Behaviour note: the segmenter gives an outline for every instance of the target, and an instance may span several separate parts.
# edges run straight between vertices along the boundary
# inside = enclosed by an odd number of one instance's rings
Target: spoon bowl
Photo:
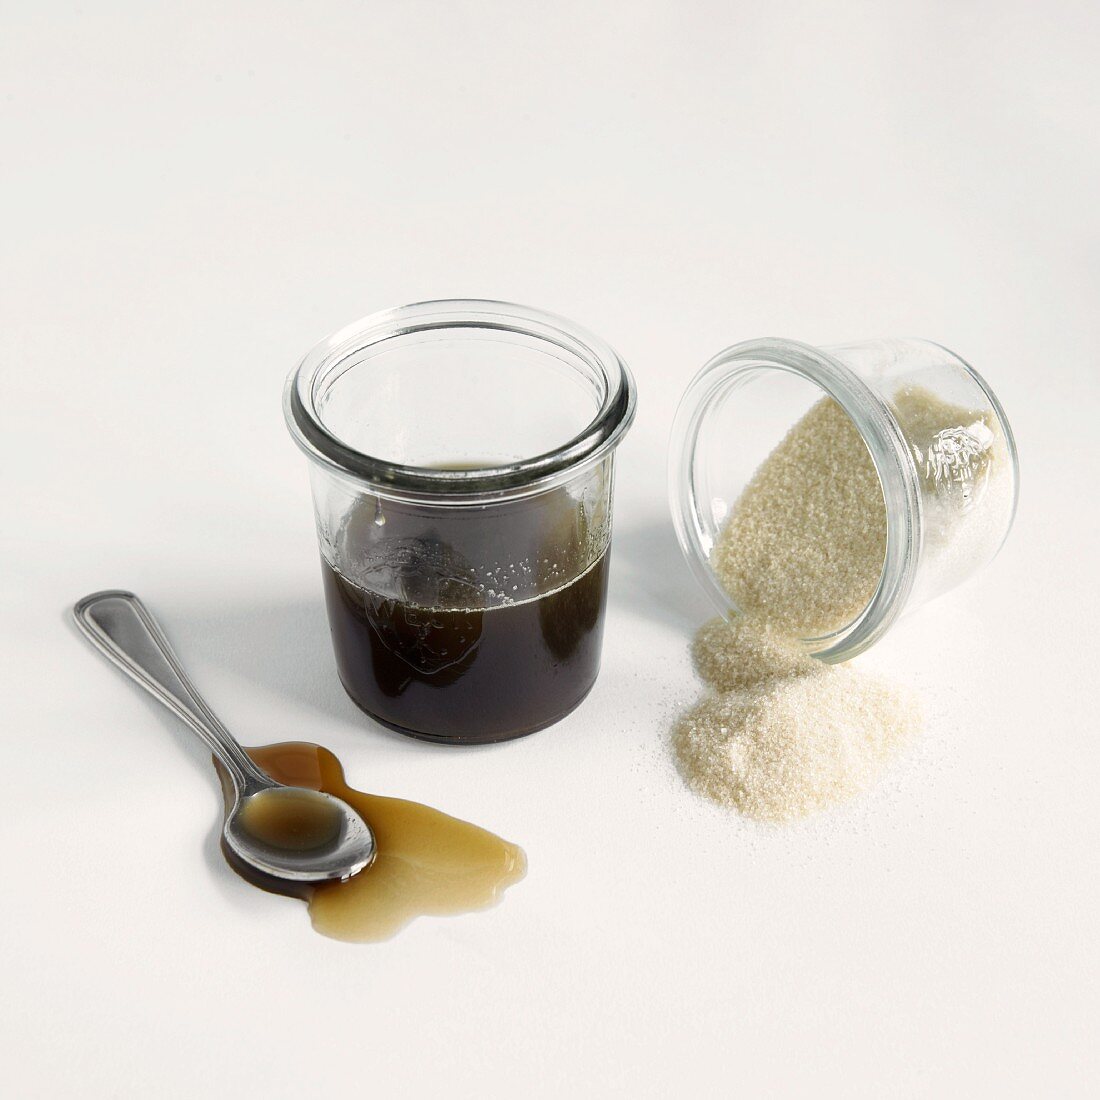
[[[223,829],[224,842],[236,856],[263,874],[298,883],[314,883],[345,880],[368,866],[373,860],[376,849],[373,833],[356,811],[341,800],[327,793],[305,788],[274,785],[256,790],[237,799],[227,816]]]

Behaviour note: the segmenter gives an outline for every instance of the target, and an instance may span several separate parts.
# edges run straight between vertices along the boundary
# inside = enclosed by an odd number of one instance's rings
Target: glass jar
[[[607,587],[614,452],[635,415],[635,387],[627,367],[604,341],[569,322],[538,310],[493,301],[457,300],[420,303],[372,315],[334,334],[311,351],[288,379],[283,406],[292,437],[308,457],[328,614],[339,675],[349,696],[372,717],[399,732],[442,743],[486,743],[518,737],[550,725],[574,709],[591,688],[598,673]]]
[[[1018,489],[1017,455],[1011,429],[999,402],[983,379],[956,354],[934,343],[916,339],[884,339],[821,349],[781,338],[740,343],[718,354],[699,371],[686,392],[675,416],[670,454],[670,496],[677,536],[690,566],[720,614],[767,614],[764,586],[745,584],[718,562],[731,560],[722,547],[732,530],[744,532],[758,570],[766,574],[782,549],[774,527],[788,510],[801,526],[800,537],[808,539],[804,578],[787,578],[795,592],[801,579],[808,606],[829,580],[826,571],[849,567],[849,547],[830,544],[839,528],[872,556],[868,597],[828,625],[795,630],[808,650],[828,663],[848,660],[880,639],[901,614],[965,580],[993,558],[1007,536],[1015,512]],[[846,457],[843,470],[822,470],[838,453],[836,422],[819,403],[831,399],[848,416],[872,463],[882,493],[863,514],[857,514],[858,487],[854,485],[848,512],[837,479],[860,475],[859,455]],[[815,447],[809,413],[814,408],[833,434]],[[822,504],[820,527],[815,530],[815,486],[824,486],[835,498]],[[874,527],[883,509],[881,569],[878,573]],[[783,456],[767,472],[761,465],[783,440]],[[767,491],[775,498],[762,508],[755,500]],[[765,506],[777,517],[770,526]]]

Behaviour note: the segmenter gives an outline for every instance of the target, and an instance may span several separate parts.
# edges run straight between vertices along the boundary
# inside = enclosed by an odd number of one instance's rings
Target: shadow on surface
[[[174,613],[174,632],[197,663],[214,664],[274,695],[283,696],[344,722],[365,724],[380,729],[348,700],[336,674],[324,605],[318,595],[296,599],[283,598],[267,602],[233,603],[231,598],[215,606],[185,607]]]
[[[89,650],[88,660],[102,663],[105,676],[117,678],[148,712],[151,727],[162,727],[165,742],[174,742],[187,763],[210,787],[210,824],[204,831],[200,842],[202,859],[222,894],[238,908],[246,909],[255,904],[250,895],[254,890],[234,873],[224,858],[220,844],[224,815],[224,802],[220,782],[210,751],[187,725],[141,687],[131,684],[100,655]],[[189,661],[185,651],[202,650],[201,639],[195,647],[190,637],[186,617],[173,613],[160,622],[189,676],[196,662]],[[145,782],[145,777],[133,771],[133,764],[124,754],[112,766],[112,773],[122,786]],[[71,611],[66,608],[63,614],[64,627],[81,646],[87,647],[88,643],[73,622]],[[202,683],[195,683],[198,690],[202,693]]]
[[[694,579],[680,549],[670,520],[655,520],[639,525],[616,528],[613,535],[611,598],[614,603],[632,608],[649,617],[688,634],[716,613]]]

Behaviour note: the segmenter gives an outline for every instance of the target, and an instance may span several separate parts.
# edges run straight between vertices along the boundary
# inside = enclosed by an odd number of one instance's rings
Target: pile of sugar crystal
[[[898,753],[916,736],[922,722],[919,701],[910,690],[847,667],[824,665],[768,627],[761,628],[749,620],[715,621],[701,628],[693,647],[696,669],[716,690],[676,722],[672,745],[678,766],[690,788],[759,821],[785,823],[849,800],[875,783]]]
[[[821,670],[823,666],[798,642],[766,623],[742,617],[729,620],[713,619],[700,628],[693,641],[691,651],[694,667],[702,680],[719,691],[726,692],[749,688],[768,681],[802,675]]]

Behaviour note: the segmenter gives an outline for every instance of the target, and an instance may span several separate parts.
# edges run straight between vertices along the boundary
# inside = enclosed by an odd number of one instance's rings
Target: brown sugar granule
[[[711,560],[715,572],[742,612],[762,620],[792,636],[817,637],[841,628],[858,615],[874,594],[882,571],[887,539],[886,511],[878,475],[864,441],[849,417],[832,398],[821,399],[797,422],[758,469],[734,505],[712,551]]]
[[[816,671],[767,677],[744,689],[713,694],[680,718],[673,731],[673,746],[677,764],[687,783],[696,791],[751,818],[774,823],[788,822],[851,799],[877,781],[897,753],[915,736],[922,722],[919,701],[907,690],[849,668],[820,665]]]
[[[693,641],[691,652],[694,666],[701,679],[719,691],[738,690],[779,678],[806,674],[820,670],[822,666],[800,643],[767,624],[740,617],[729,620],[713,619],[700,628]]]

